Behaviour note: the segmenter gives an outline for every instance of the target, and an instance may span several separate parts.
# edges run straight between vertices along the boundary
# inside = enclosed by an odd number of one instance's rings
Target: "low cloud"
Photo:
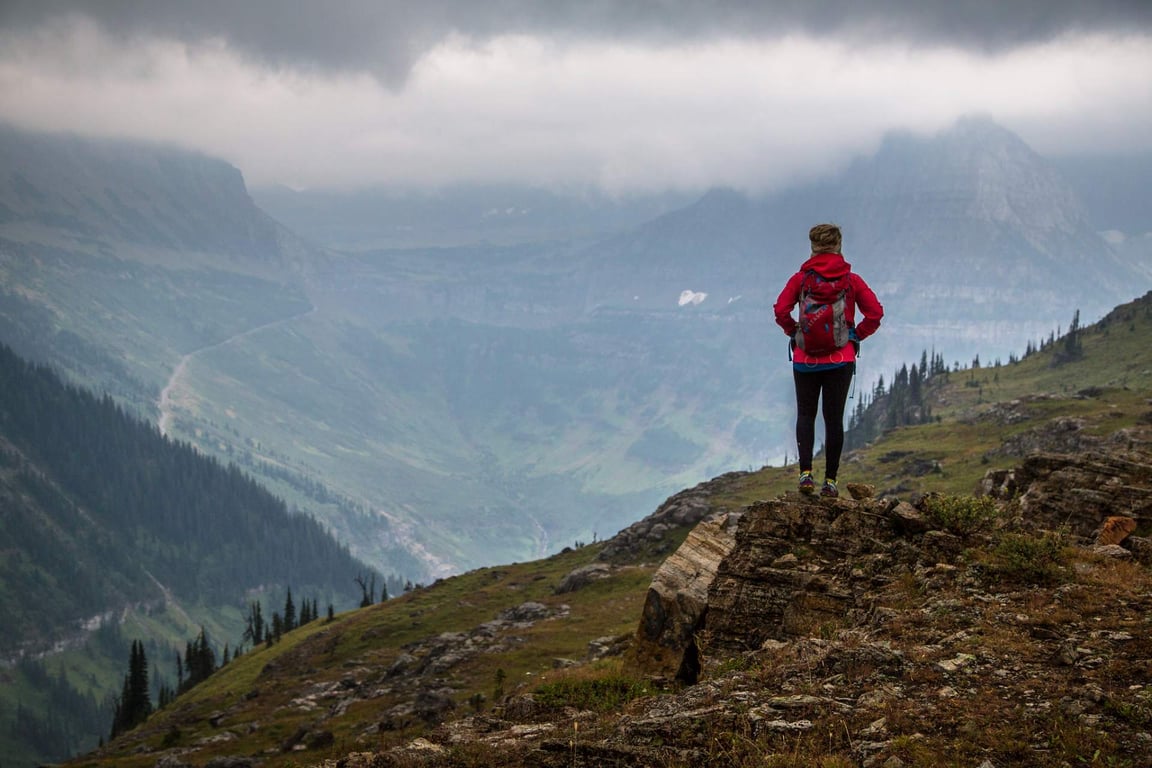
[[[224,157],[242,169],[251,184],[420,187],[493,182],[601,188],[617,192],[718,186],[763,190],[819,175],[873,150],[886,131],[932,132],[973,111],[992,116],[1043,152],[1152,151],[1152,40],[1144,4],[1106,3],[1090,15],[1071,3],[1037,3],[1033,14],[1003,10],[1000,26],[981,15],[962,23],[944,5],[910,4],[904,15],[858,11],[856,3],[782,4],[775,18],[760,4],[729,3],[706,19],[705,3],[682,2],[677,13],[658,15],[637,4],[574,4],[550,15],[537,3],[455,4],[346,3],[336,12],[306,3],[28,2],[7,2],[0,14],[0,117],[23,127],[171,142]],[[844,11],[825,27],[818,9]],[[1122,35],[1108,32],[1123,23],[1135,25]],[[620,5],[634,8],[634,17],[620,18]],[[340,46],[339,30],[356,27]]]
[[[452,37],[464,37],[482,44],[501,37],[522,35],[567,41],[591,41],[647,47],[707,44],[716,40],[773,40],[798,36],[872,44],[881,41],[930,47],[945,46],[992,52],[1050,41],[1072,34],[1148,32],[1152,27],[1152,6],[1142,0],[1030,0],[1007,2],[1000,0],[875,0],[865,3],[852,0],[637,0],[625,3],[540,0],[424,0],[418,3],[389,0],[343,0],[337,4],[295,0],[6,0],[0,12],[0,25],[20,35],[63,18],[87,19],[123,44],[149,38],[164,38],[191,46],[224,45],[241,57],[269,67],[324,72],[370,72],[385,83],[400,84],[425,53]]]

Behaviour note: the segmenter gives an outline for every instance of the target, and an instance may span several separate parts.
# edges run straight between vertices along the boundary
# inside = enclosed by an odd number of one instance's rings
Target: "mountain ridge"
[[[1003,357],[1069,321],[1077,309],[1087,321],[1128,297],[1142,278],[1119,268],[1075,273],[1085,261],[1105,264],[1109,248],[1086,223],[1071,234],[1037,236],[1052,221],[1082,221],[1064,187],[1040,185],[1043,194],[1002,222],[974,216],[978,172],[965,173],[953,201],[932,198],[915,158],[956,165],[948,142],[968,143],[993,159],[1008,154],[1000,177],[983,177],[996,199],[1013,201],[1050,175],[1042,159],[1004,131],[975,124],[962,141],[947,134],[891,141],[884,173],[871,158],[848,175],[759,198],[720,190],[625,234],[600,241],[336,254],[301,251],[300,267],[268,268],[241,281],[221,266],[229,257],[218,253],[210,269],[191,262],[174,268],[166,251],[136,262],[133,250],[103,252],[73,240],[68,250],[16,239],[20,227],[0,224],[1,333],[134,406],[141,415],[158,419],[157,400],[185,354],[283,318],[300,317],[199,356],[181,378],[190,393],[169,416],[174,435],[260,475],[280,493],[323,519],[365,558],[417,581],[484,562],[540,555],[543,546],[616,529],[677,488],[729,468],[779,460],[792,445],[786,345],[768,310],[779,286],[808,253],[804,232],[814,221],[836,217],[844,225],[846,254],[888,307],[888,323],[866,346],[860,368],[863,382],[907,357],[909,349],[948,348],[957,360]],[[371,511],[368,517],[350,514],[335,496]],[[867,180],[884,176],[901,181],[885,186]],[[1054,253],[1068,269],[1049,268]],[[431,553],[421,563],[404,551]],[[1064,212],[1053,220],[1045,201]],[[332,493],[311,494],[316,483]]]

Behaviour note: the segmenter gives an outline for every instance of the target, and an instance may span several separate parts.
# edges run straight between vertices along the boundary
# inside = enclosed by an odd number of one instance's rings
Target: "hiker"
[[[876,331],[883,316],[883,307],[865,281],[853,272],[841,253],[841,231],[836,224],[819,224],[810,229],[811,255],[787,282],[774,305],[775,320],[789,338],[797,407],[796,436],[799,455],[799,491],[810,496],[816,489],[812,468],[817,409],[822,399],[825,430],[825,479],[820,492],[823,497],[838,497],[837,478],[844,438],[843,418],[860,342]],[[855,312],[858,307],[864,319],[855,326]],[[792,310],[799,304],[799,320],[792,318]]]

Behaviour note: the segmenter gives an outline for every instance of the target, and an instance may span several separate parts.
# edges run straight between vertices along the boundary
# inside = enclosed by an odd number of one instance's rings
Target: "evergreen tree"
[[[205,630],[202,627],[197,638],[187,643],[183,665],[186,672],[186,678],[178,691],[184,692],[206,679],[217,669],[216,656],[208,640]]]
[[[1075,312],[1067,334],[1064,338],[1064,351],[1063,359],[1070,360],[1078,359],[1082,354],[1082,344],[1079,321],[1079,308]]]
[[[145,721],[152,711],[149,689],[147,660],[142,641],[136,640],[131,644],[129,672],[125,675],[120,695],[115,705],[113,721],[110,734],[111,739]]]
[[[282,629],[284,633],[290,632],[297,627],[297,617],[296,608],[293,601],[291,587],[288,587],[284,610],[283,623]]]
[[[269,645],[279,642],[284,632],[284,623],[282,618],[278,612],[274,612],[272,617],[271,630],[269,634]]]

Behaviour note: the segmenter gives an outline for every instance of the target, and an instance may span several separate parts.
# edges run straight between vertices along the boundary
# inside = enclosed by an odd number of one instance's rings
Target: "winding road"
[[[166,385],[161,391],[157,404],[160,413],[158,427],[161,435],[168,436],[173,420],[175,410],[184,394],[181,381],[187,371],[188,365],[195,357],[251,336],[257,333],[307,317],[317,311],[314,305],[301,313],[269,322],[243,331],[213,344],[198,348],[184,355],[174,369]]]

